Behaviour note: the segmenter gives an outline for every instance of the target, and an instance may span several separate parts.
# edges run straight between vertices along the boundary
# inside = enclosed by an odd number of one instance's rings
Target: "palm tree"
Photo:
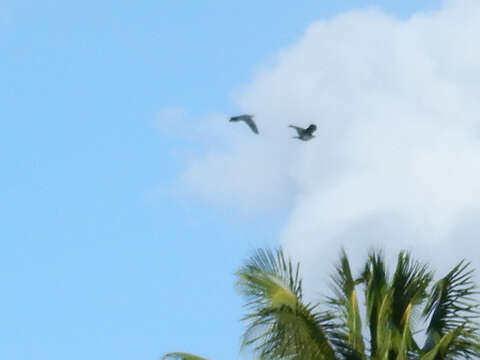
[[[432,273],[425,264],[413,260],[407,252],[399,252],[394,273],[390,277],[381,252],[370,252],[362,272],[357,276],[353,276],[347,254],[343,250],[332,277],[332,295],[320,304],[309,303],[304,300],[299,265],[286,258],[281,250],[274,251],[259,249],[237,273],[237,285],[246,301],[247,314],[243,319],[247,324],[247,329],[243,337],[243,347],[252,347],[260,359],[273,360],[445,360],[480,358],[480,326],[477,322],[479,305],[474,297],[477,293],[469,263],[462,261],[440,280],[434,283]],[[165,358],[184,360],[206,360],[190,354],[170,353]],[[358,291],[364,291],[363,301],[359,300]],[[360,311],[360,304],[365,304],[364,312]],[[423,330],[416,329],[425,326]]]

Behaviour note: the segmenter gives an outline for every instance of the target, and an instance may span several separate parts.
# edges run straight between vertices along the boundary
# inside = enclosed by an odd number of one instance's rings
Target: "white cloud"
[[[365,255],[365,249],[377,243],[387,249],[406,247],[441,269],[446,269],[462,257],[470,258],[480,265],[478,240],[480,217],[480,49],[476,43],[480,28],[480,1],[459,0],[446,2],[441,10],[430,13],[420,13],[402,21],[377,10],[354,11],[311,24],[298,42],[279,53],[274,62],[258,71],[252,82],[238,91],[235,99],[241,112],[255,112],[261,135],[255,136],[242,124],[228,124],[223,117],[210,118],[205,124],[218,130],[213,134],[204,133],[209,143],[208,151],[193,158],[182,178],[181,185],[208,201],[249,214],[287,212],[288,218],[281,239],[287,250],[302,261],[310,279],[330,264],[342,245],[353,254]],[[289,123],[301,125],[318,124],[317,138],[305,144],[292,139]]]

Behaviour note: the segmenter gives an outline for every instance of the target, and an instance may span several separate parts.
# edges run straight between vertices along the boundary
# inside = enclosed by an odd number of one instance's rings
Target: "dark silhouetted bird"
[[[297,126],[289,125],[289,127],[293,128],[297,131],[298,135],[299,136],[293,137],[305,141],[306,141],[310,140],[315,137],[312,133],[316,131],[317,127],[315,124],[311,124],[308,128],[305,129]]]
[[[247,124],[254,133],[257,134],[259,133],[256,125],[254,121],[253,120],[254,115],[245,114],[243,115],[235,116],[230,118],[230,122],[234,122],[243,121]]]

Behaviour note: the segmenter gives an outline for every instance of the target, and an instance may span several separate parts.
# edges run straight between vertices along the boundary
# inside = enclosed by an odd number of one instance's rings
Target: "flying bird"
[[[254,115],[253,115],[246,114],[242,115],[231,117],[229,121],[232,122],[244,121],[256,135],[257,134],[259,133],[256,125],[254,121],[253,120]]]
[[[288,126],[292,128],[293,128],[297,131],[298,135],[299,136],[293,137],[305,141],[306,141],[310,140],[315,137],[312,133],[316,131],[317,127],[315,124],[311,124],[311,125],[306,128],[306,129],[299,127],[291,125]]]

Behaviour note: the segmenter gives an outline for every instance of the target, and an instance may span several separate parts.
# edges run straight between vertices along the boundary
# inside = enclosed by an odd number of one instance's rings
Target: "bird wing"
[[[304,133],[305,129],[303,129],[303,128],[292,125],[289,125],[289,127],[294,128],[297,132],[299,136],[302,136]]]
[[[311,124],[306,130],[305,128],[305,132],[309,134],[310,135],[311,135],[316,131],[317,127],[315,124]]]
[[[243,120],[245,121],[252,131],[256,134],[260,133],[259,132],[257,127],[251,116],[246,116]]]
[[[251,119],[252,117],[252,115],[244,114],[243,115],[235,116],[231,117],[230,120],[231,121],[242,121],[240,120],[246,121],[247,119]]]

